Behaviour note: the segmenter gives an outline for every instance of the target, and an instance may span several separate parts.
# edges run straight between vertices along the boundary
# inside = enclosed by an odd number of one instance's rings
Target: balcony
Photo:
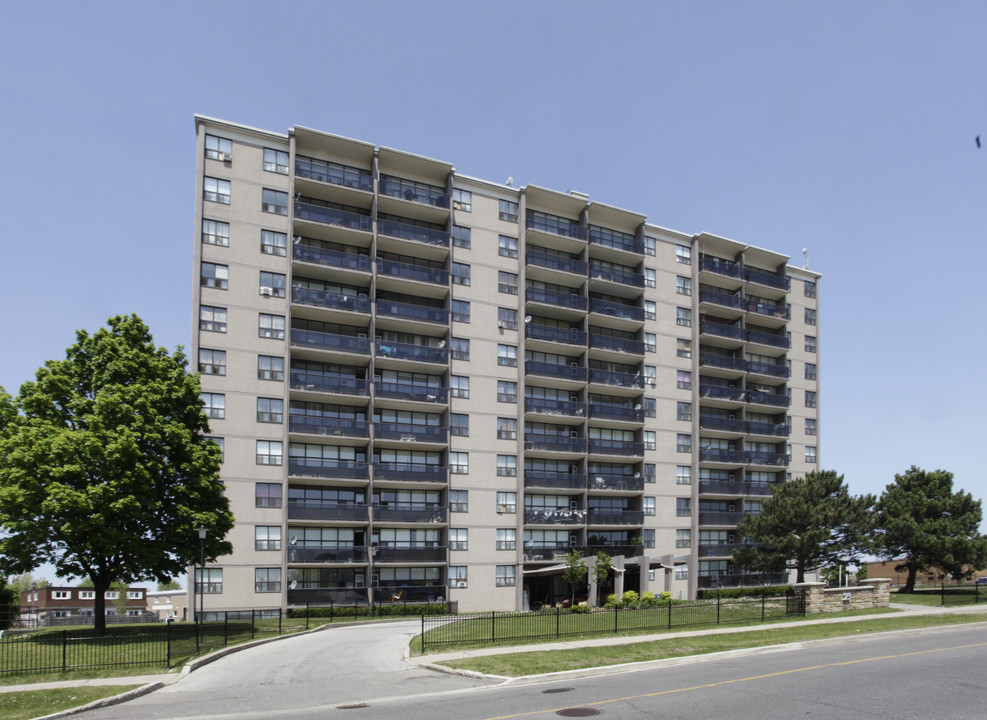
[[[744,520],[747,515],[745,512],[703,511],[699,511],[699,526],[715,526],[719,525],[728,526],[735,526]]]
[[[705,303],[709,303],[732,308],[739,309],[743,307],[744,300],[742,296],[709,289],[701,289],[699,295],[700,302]]]
[[[525,397],[525,413],[535,413],[561,416],[582,417],[586,414],[586,403],[558,400],[547,398]]]
[[[373,511],[374,523],[385,522],[424,523],[438,524],[445,523],[447,519],[447,508],[439,506],[431,506],[413,504],[409,505],[373,505]]]
[[[525,298],[527,302],[531,302],[544,304],[576,310],[585,311],[588,304],[587,298],[578,294],[554,291],[537,288],[527,288],[525,294]]]
[[[747,362],[742,358],[729,356],[713,353],[701,353],[700,358],[700,366],[714,367],[742,372],[747,371]]]
[[[643,409],[624,406],[604,404],[595,404],[591,403],[589,406],[589,417],[595,419],[606,419],[636,423],[642,423],[644,420],[644,413]]]
[[[767,452],[747,452],[747,462],[751,465],[760,465],[778,467],[787,465],[789,461],[789,457],[787,453]]]
[[[542,509],[526,508],[524,515],[524,524],[550,524],[554,525],[563,524],[567,525],[584,524],[586,517],[586,513],[584,510],[561,508],[546,508]]]
[[[740,434],[744,433],[744,422],[740,420],[717,416],[709,416],[701,415],[699,422],[700,429]]]
[[[589,443],[589,450],[590,454],[607,455],[630,456],[643,456],[644,452],[644,444],[639,442],[590,438]]]
[[[295,171],[297,176],[304,178],[369,192],[373,192],[373,179],[370,173],[352,168],[331,165],[327,163],[313,162],[299,156],[296,160],[296,167]]]
[[[612,557],[619,555],[627,557],[637,557],[642,556],[644,551],[643,546],[639,544],[623,543],[610,543],[603,545],[591,545],[580,549],[585,551],[583,556],[596,556],[601,550]]]
[[[745,430],[748,434],[769,436],[786,437],[790,436],[790,427],[785,423],[776,423],[753,421],[747,421]]]
[[[574,259],[536,251],[529,251],[526,255],[526,261],[529,265],[533,265],[550,269],[557,270],[586,277],[588,266],[586,262]]]
[[[378,317],[394,317],[402,319],[444,325],[448,325],[450,311],[422,305],[384,300],[376,300],[376,306]]]
[[[370,272],[371,268],[371,258],[365,254],[343,252],[311,246],[297,244],[292,246],[292,256],[294,260],[341,269]]]
[[[745,330],[741,327],[719,322],[715,322],[706,320],[700,323],[700,330],[701,334],[710,335],[741,341],[745,338]]]
[[[699,458],[701,462],[723,463],[736,464],[743,464],[746,459],[745,452],[721,448],[702,447],[700,449]]]
[[[368,466],[365,462],[348,461],[332,459],[295,457],[289,457],[289,476],[304,477],[369,479],[369,471]]]
[[[563,562],[567,554],[574,550],[581,549],[564,543],[539,543],[541,544],[525,543],[523,557],[525,561],[536,562],[546,562],[550,561],[559,562]]]
[[[290,606],[320,605],[324,606],[343,605],[369,605],[369,593],[368,588],[362,587],[340,588],[288,588],[287,595],[287,601]]]
[[[749,483],[747,491],[749,495],[756,496],[770,496],[773,494],[773,490],[777,483]]]
[[[295,202],[295,220],[305,220],[348,229],[368,232],[372,232],[373,220],[369,215],[364,215],[348,211],[301,202]]]
[[[590,348],[607,350],[638,355],[643,355],[645,351],[645,344],[641,341],[633,340],[597,334],[591,334],[589,338],[589,344]]]
[[[766,405],[774,407],[787,407],[791,404],[787,394],[753,391],[749,391],[747,401],[751,404]]]
[[[526,228],[564,237],[582,240],[586,240],[587,236],[587,229],[579,225],[573,221],[566,221],[565,219],[552,216],[546,217],[540,215],[536,215],[529,212],[526,218]]]
[[[525,337],[530,340],[541,340],[566,344],[584,346],[586,345],[587,333],[582,331],[558,328],[543,325],[533,324],[525,324]]]
[[[710,557],[731,557],[733,550],[741,551],[750,546],[740,543],[722,543],[720,544],[699,544],[698,549],[699,557],[707,558]]]
[[[448,349],[408,343],[393,342],[381,340],[375,340],[375,352],[376,356],[396,359],[439,364],[448,364]]]
[[[703,256],[700,260],[700,271],[706,271],[733,278],[743,279],[743,268],[736,263],[715,257]]]
[[[644,322],[644,312],[643,308],[621,303],[596,299],[590,300],[590,312],[600,314],[611,317],[640,322]]]
[[[375,564],[390,563],[445,563],[447,550],[445,546],[436,546],[416,545],[401,547],[380,545],[372,550]]]
[[[703,481],[701,480],[699,484],[699,494],[722,495],[743,495],[747,494],[747,484],[742,482],[718,481]]]
[[[438,208],[450,209],[450,197],[443,189],[432,186],[427,187],[422,184],[408,181],[393,177],[381,177],[379,184],[379,195],[397,198]]]
[[[291,294],[292,303],[362,313],[369,313],[371,309],[370,299],[365,296],[358,296],[293,286]]]
[[[758,361],[748,361],[748,371],[751,373],[775,377],[788,378],[790,374],[787,364],[769,363]]]
[[[639,526],[643,524],[644,520],[644,515],[643,511],[637,510],[611,510],[607,509],[589,508],[588,525],[626,525]]]
[[[288,563],[349,564],[356,563],[365,565],[368,561],[368,552],[366,547],[351,546],[345,547],[313,546],[296,546],[288,546]]]
[[[736,587],[753,587],[771,585],[786,585],[789,581],[789,573],[744,574],[725,573],[713,575],[698,575],[698,589]]]
[[[322,435],[343,436],[363,438],[369,438],[368,423],[364,420],[347,419],[319,416],[297,415],[289,414],[289,433],[304,433]]]
[[[645,288],[645,278],[643,274],[618,268],[604,266],[592,263],[590,269],[590,277],[592,278],[634,287]]]
[[[384,235],[395,238],[417,242],[439,247],[449,247],[450,241],[450,232],[413,225],[391,220],[378,220],[378,233]]]
[[[525,451],[543,451],[573,453],[584,453],[586,448],[586,439],[564,435],[553,435],[533,433],[524,434]]]
[[[589,240],[592,245],[611,248],[626,252],[640,255],[644,255],[644,243],[634,239],[621,233],[616,233],[602,232],[597,228],[591,227],[589,231]]]
[[[378,258],[376,262],[378,276],[390,276],[408,280],[431,283],[441,285],[448,285],[449,275],[446,271],[419,265]]]
[[[588,375],[588,369],[583,367],[568,365],[560,365],[529,360],[525,362],[525,373],[532,375],[566,379],[578,382],[585,382]]]
[[[444,427],[410,423],[386,422],[374,422],[374,437],[379,440],[384,439],[418,443],[446,443],[448,439],[448,429]]]
[[[317,331],[311,331],[292,328],[290,332],[291,344],[297,346],[330,351],[335,351],[370,355],[370,345],[366,337],[328,333]]]
[[[586,484],[586,475],[582,474],[545,471],[524,470],[524,487],[529,488],[550,488],[573,489],[583,489]]]
[[[288,520],[344,521],[357,522],[367,522],[369,518],[369,508],[365,505],[330,503],[317,503],[295,502],[288,500]]]
[[[747,340],[752,343],[781,348],[788,348],[790,344],[786,334],[782,334],[758,330],[749,329],[747,332]]]
[[[746,393],[743,389],[709,384],[700,384],[700,397],[704,398],[743,402],[746,397]]]
[[[636,492],[643,491],[644,487],[644,479],[640,477],[629,476],[625,475],[604,475],[596,474],[589,477],[588,488],[591,491],[629,491]]]
[[[368,381],[362,378],[334,376],[321,373],[290,370],[290,389],[355,395],[366,395],[369,387]]]
[[[746,268],[746,278],[748,282],[786,291],[790,290],[790,279],[786,276],[782,276],[753,268]]]
[[[389,398],[421,402],[438,403],[446,403],[448,399],[448,389],[418,384],[374,381],[374,393],[376,398]]]
[[[644,388],[644,379],[642,375],[608,371],[597,369],[590,369],[590,382],[593,383],[614,386],[636,388]]]
[[[769,317],[786,320],[790,320],[790,312],[786,305],[781,305],[772,303],[748,300],[746,311]]]
[[[374,480],[392,480],[416,482],[439,483],[445,484],[448,480],[448,467],[415,463],[374,462]]]

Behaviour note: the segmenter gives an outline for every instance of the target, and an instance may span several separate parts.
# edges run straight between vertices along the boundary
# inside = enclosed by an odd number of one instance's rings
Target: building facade
[[[205,610],[377,601],[454,600],[461,610],[520,608],[553,601],[568,593],[559,575],[567,552],[617,557],[614,587],[694,596],[701,588],[781,580],[743,575],[730,562],[738,521],[758,509],[774,484],[818,467],[818,274],[788,265],[788,256],[708,234],[685,234],[653,224],[642,214],[591,201],[584,194],[490,182],[458,174],[449,163],[301,127],[282,134],[198,116],[192,349],[213,434],[225,451],[222,475],[236,520],[232,553],[197,574]]]
[[[63,586],[36,587],[20,593],[21,623],[26,626],[46,626],[60,624],[86,624],[94,622],[95,590],[91,588]],[[107,618],[141,618],[146,614],[145,587],[129,587],[125,590],[114,588],[104,592],[104,611]]]

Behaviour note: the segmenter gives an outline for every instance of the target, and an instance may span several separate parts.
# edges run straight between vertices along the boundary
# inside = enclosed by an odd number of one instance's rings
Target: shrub
[[[606,599],[604,607],[608,609],[619,609],[624,607],[624,603],[618,600],[616,594],[609,594]]]
[[[645,608],[650,607],[654,607],[657,603],[657,599],[652,591],[647,591],[641,595],[640,602],[640,606]]]
[[[640,601],[638,593],[632,590],[628,590],[623,593],[622,600],[623,605],[627,607],[637,607]]]
[[[580,604],[567,609],[572,613],[579,614],[583,614],[588,613],[592,610],[588,605]]]
[[[774,597],[787,595],[790,590],[790,586],[772,586],[707,590],[700,591],[699,596],[700,599],[726,599],[752,597]]]

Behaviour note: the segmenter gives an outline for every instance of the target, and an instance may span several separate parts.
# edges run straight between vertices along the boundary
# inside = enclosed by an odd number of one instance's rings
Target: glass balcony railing
[[[750,391],[747,396],[747,401],[752,404],[767,405],[778,407],[788,407],[790,403],[787,394],[763,392],[754,391]]]
[[[381,300],[376,300],[377,315],[381,316],[396,317],[404,319],[447,325],[449,318],[449,310],[409,303]]]
[[[302,202],[295,202],[295,219],[307,220],[344,228],[368,232],[372,231],[373,219],[369,216],[333,208],[320,206]]]
[[[290,374],[290,388],[298,390],[310,390],[314,391],[356,395],[366,395],[370,386],[367,380],[360,378],[336,376],[313,372],[307,372],[292,370]]]
[[[789,461],[789,457],[787,453],[767,452],[754,452],[752,451],[747,453],[747,462],[752,465],[781,466],[787,465]]]
[[[445,546],[426,546],[422,545],[401,547],[380,545],[373,550],[374,563],[418,563],[422,562],[445,563],[447,550]]]
[[[746,279],[751,282],[778,289],[786,290],[790,290],[790,279],[786,276],[781,276],[764,271],[751,268],[746,268]]]
[[[370,272],[371,268],[371,258],[364,254],[344,252],[317,247],[298,244],[292,246],[292,256],[294,260],[343,269],[357,270]]]
[[[592,491],[643,491],[644,487],[644,478],[624,475],[615,475],[609,474],[605,475],[597,474],[589,476],[588,485],[588,489]]]
[[[603,404],[596,404],[590,403],[589,408],[589,417],[596,419],[607,419],[639,423],[643,422],[644,418],[644,413],[643,409],[632,407]]]
[[[700,270],[707,271],[734,278],[743,278],[743,268],[737,264],[723,259],[707,256],[703,256],[700,261]]]
[[[304,433],[365,438],[369,437],[369,427],[367,421],[350,419],[301,415],[293,415],[289,414],[289,431],[295,433]]]
[[[352,168],[330,165],[316,161],[308,160],[304,158],[296,158],[296,175],[300,177],[370,192],[373,188],[373,179],[370,173]]]
[[[614,248],[628,252],[639,254],[644,254],[644,243],[631,238],[618,235],[613,235],[609,233],[602,233],[595,228],[590,228],[589,235],[590,243],[601,246]]]
[[[736,525],[743,521],[747,514],[742,512],[699,511],[699,526],[710,525],[724,525],[731,526]]]
[[[450,197],[443,189],[436,187],[425,187],[420,183],[405,181],[398,178],[389,177],[379,179],[379,194],[399,198],[409,201],[446,209],[450,208]]]
[[[321,349],[370,355],[370,347],[368,339],[363,337],[297,329],[293,328],[290,336],[292,345]]]
[[[290,587],[287,591],[287,601],[289,606],[320,605],[328,606],[337,605],[369,605],[369,589],[365,587],[356,587],[344,588],[340,587],[328,588]]]
[[[446,271],[418,265],[378,258],[376,262],[378,275],[398,277],[405,279],[444,285],[448,284],[449,275]]]
[[[765,316],[790,320],[790,312],[787,306],[773,303],[762,302],[747,300],[747,311]]]
[[[586,517],[586,513],[584,510],[564,508],[526,508],[524,520],[525,524],[584,524]]]
[[[789,348],[789,342],[786,334],[779,334],[755,330],[747,330],[747,338],[749,342],[772,346],[772,347]]]
[[[724,573],[713,575],[698,575],[698,588],[702,589],[713,588],[738,587],[752,587],[768,585],[787,585],[789,581],[789,573],[773,573],[751,574]]]
[[[340,547],[320,546],[305,546],[297,545],[288,547],[287,554],[289,563],[314,563],[333,564],[368,563],[368,548],[355,546]],[[289,518],[291,518],[291,510],[289,506]]]
[[[752,373],[788,378],[790,374],[787,364],[768,363],[759,361],[748,361],[748,371]]]
[[[700,397],[705,398],[719,399],[742,402],[746,399],[746,392],[739,388],[726,387],[717,385],[700,384]]]
[[[308,502],[296,502],[288,500],[288,519],[312,520],[369,521],[368,506],[364,505],[332,503]]]
[[[448,364],[448,349],[408,343],[403,343],[378,340],[375,343],[375,351],[377,356],[398,359],[441,364]]]
[[[645,285],[645,280],[644,275],[623,269],[605,266],[593,263],[590,268],[590,277],[595,278],[630,286],[643,288]]]
[[[597,299],[592,299],[590,303],[590,308],[591,312],[624,319],[643,322],[644,318],[644,309],[630,305]]]
[[[589,338],[589,347],[596,349],[604,349],[633,354],[638,355],[643,355],[645,351],[645,344],[641,341],[614,337],[605,335],[591,334]]]
[[[293,286],[291,293],[292,303],[363,313],[369,313],[371,309],[370,299],[366,297]]]
[[[741,358],[734,357],[711,353],[702,353],[700,356],[700,365],[735,370],[742,372],[746,371],[748,367],[747,361]]]
[[[391,220],[378,220],[378,234],[443,247],[448,247],[450,243],[450,234],[445,231],[413,225]]]
[[[716,416],[700,416],[699,425],[701,429],[715,430],[725,432],[740,433],[744,433],[744,422],[740,420]]]
[[[707,334],[738,340],[743,340],[745,336],[743,328],[736,326],[723,323],[707,321],[702,321],[700,325],[700,333]]]
[[[623,387],[644,388],[644,379],[642,375],[608,371],[594,368],[590,370],[590,382],[600,384]]]
[[[369,478],[368,464],[362,462],[320,458],[289,457],[289,475],[301,477],[321,477],[365,479]]]
[[[639,442],[603,439],[597,438],[590,438],[589,443],[589,450],[590,454],[633,456],[643,456],[644,452],[644,444]]]
[[[729,495],[743,495],[747,493],[747,484],[742,482],[716,481],[700,481],[699,486],[699,494]]]
[[[578,453],[585,452],[586,446],[586,438],[574,438],[567,435],[552,435],[536,433],[526,433],[524,436],[525,450],[535,450],[561,452]]]
[[[384,479],[389,480],[398,480],[418,482],[434,482],[445,483],[448,479],[448,467],[417,463],[374,462],[374,480]]]
[[[731,557],[733,550],[742,550],[749,546],[739,543],[723,543],[721,544],[702,544],[698,546],[699,557]]]
[[[559,377],[576,381],[585,381],[588,374],[588,369],[583,367],[568,365],[560,365],[529,360],[525,362],[525,373],[533,375],[555,377]]]
[[[713,290],[705,289],[701,289],[699,294],[700,302],[706,302],[732,308],[741,308],[743,304],[743,299],[741,296]]]
[[[525,397],[525,412],[540,413],[544,414],[579,417],[585,416],[586,408],[585,403],[559,400],[549,398]]]
[[[748,483],[748,488],[747,490],[748,494],[756,496],[770,496],[773,492],[773,488],[777,485],[772,483]]]
[[[586,486],[586,475],[582,474],[547,471],[524,470],[524,483],[525,487],[580,489]]]
[[[587,238],[587,229],[574,222],[568,221],[562,218],[554,217],[547,217],[530,213],[526,217],[526,228],[536,230],[561,236],[584,240]]]
[[[643,524],[644,519],[644,515],[643,511],[635,510],[611,510],[607,509],[589,508],[588,524],[593,525],[633,525],[638,526]]]
[[[731,450],[722,448],[702,447],[700,449],[699,458],[701,462],[734,463],[739,464],[743,464],[747,458],[743,451]]]
[[[525,295],[526,301],[548,304],[560,307],[570,308],[583,311],[587,308],[588,303],[587,299],[583,296],[572,293],[554,291],[537,288],[527,288]]]
[[[403,522],[426,523],[445,523],[447,519],[447,507],[431,506],[420,504],[393,504],[391,505],[373,505],[373,512],[374,522]]]
[[[766,435],[773,436],[786,437],[790,435],[790,427],[785,423],[776,423],[752,421],[745,422],[745,429],[748,434]]]
[[[578,260],[535,251],[529,251],[526,255],[527,264],[563,271],[583,276],[587,275],[588,263]]]
[[[535,324],[525,324],[525,338],[532,340],[544,340],[566,344],[586,346],[587,333],[582,331],[559,328]]]
[[[448,429],[444,427],[410,423],[388,422],[374,422],[374,435],[376,439],[387,439],[411,442],[444,443],[448,440]]]
[[[446,403],[448,399],[448,389],[420,384],[379,381],[374,381],[374,393],[376,397],[398,399],[422,402]]]

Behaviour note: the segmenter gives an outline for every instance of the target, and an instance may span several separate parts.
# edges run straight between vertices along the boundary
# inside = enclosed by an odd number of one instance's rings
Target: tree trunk
[[[917,574],[917,566],[910,564],[907,567],[908,573],[905,585],[899,592],[911,593],[914,592]]]
[[[94,587],[94,628],[96,636],[105,636],[106,630],[105,594],[109,587],[110,583],[99,578],[90,576],[93,581]]]

